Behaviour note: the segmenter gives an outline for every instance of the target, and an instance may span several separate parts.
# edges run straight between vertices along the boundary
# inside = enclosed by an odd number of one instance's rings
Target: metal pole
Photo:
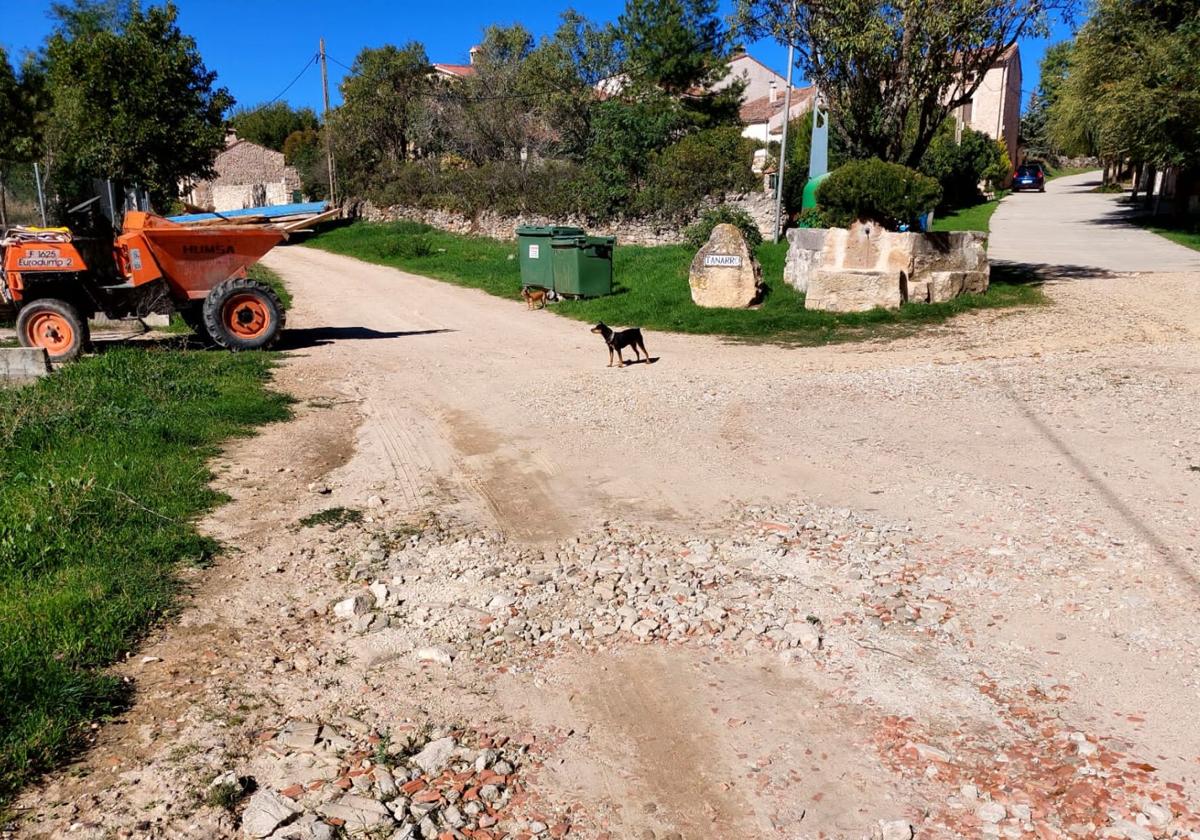
[[[43,227],[47,227],[47,220],[44,195],[40,174],[39,164],[35,161],[33,165],[37,190],[40,215]]]
[[[787,150],[788,126],[790,119],[790,106],[792,87],[792,78],[794,63],[794,45],[789,42],[788,51],[788,63],[785,93],[783,123],[777,175],[775,210],[775,225],[773,241],[779,242],[782,231],[782,197]]]
[[[329,121],[329,98],[325,44],[323,36],[319,43],[319,52],[324,104],[323,119],[327,160],[329,191],[329,202],[332,206],[336,201],[334,160],[332,149],[332,139]]]

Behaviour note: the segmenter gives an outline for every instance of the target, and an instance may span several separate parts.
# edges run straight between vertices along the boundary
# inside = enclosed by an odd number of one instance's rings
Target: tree
[[[527,60],[532,56],[535,46],[534,38],[522,25],[488,27],[475,58],[475,74],[453,85],[450,95],[459,108],[456,119],[459,124],[453,149],[476,164],[493,161],[520,163],[531,154],[539,154],[552,147],[557,133],[538,111],[537,102],[545,96],[543,83],[528,72]]]
[[[330,117],[344,176],[351,184],[375,173],[391,170],[409,159],[415,153],[414,135],[419,113],[433,90],[433,70],[423,45],[414,41],[400,48],[393,45],[363,49],[354,60],[351,72],[340,84],[344,102]]]
[[[736,84],[715,91],[712,87],[726,75],[732,39],[717,13],[717,0],[627,0],[625,10],[617,22],[626,60],[623,71],[628,80],[626,95],[649,97],[664,93],[694,115],[694,121],[701,127],[734,122],[744,85]]]
[[[1100,0],[1093,15],[1079,33],[1069,59],[1069,68],[1059,96],[1050,111],[1049,129],[1052,137],[1066,150],[1090,148],[1108,160],[1125,160],[1154,167],[1200,165],[1200,3],[1195,0]]]
[[[35,159],[40,144],[41,122],[38,112],[38,101],[41,88],[36,68],[28,62],[19,75],[10,64],[5,49],[0,48],[0,114],[4,115],[0,122],[0,232],[8,226],[8,213],[6,187],[10,182],[9,168],[15,164],[27,164]]]
[[[304,129],[291,133],[284,143],[282,150],[287,164],[295,167],[300,175],[303,192],[315,200],[322,200],[328,198],[328,162],[322,132],[312,129]]]
[[[72,0],[72,3],[53,2],[50,7],[50,16],[58,21],[61,29],[72,37],[82,37],[99,32],[120,30],[131,18],[135,9],[139,7],[138,0]]]
[[[91,178],[105,178],[145,187],[159,204],[177,197],[182,180],[210,175],[215,155],[224,145],[224,112],[234,103],[226,88],[215,86],[216,74],[205,67],[193,39],[176,26],[178,11],[172,2],[143,11],[135,5],[115,18],[86,12],[90,8],[124,8],[125,4],[89,4],[77,0],[70,17],[64,18],[47,42],[42,59],[45,69],[49,110],[46,139],[49,172],[61,200],[68,201],[89,193]]]
[[[997,186],[1005,180],[1011,171],[1006,145],[981,132],[964,126],[956,139],[954,119],[948,119],[935,137],[920,167],[921,172],[936,179],[942,187],[942,208],[951,209],[974,205],[982,199],[978,185],[982,182]]]
[[[655,153],[683,135],[686,124],[683,114],[664,93],[657,98],[637,100],[611,99],[598,105],[592,121],[586,164],[593,181],[593,192],[597,193],[595,208],[606,214],[627,206],[643,184]]]
[[[832,123],[854,157],[873,157],[917,167],[939,129],[953,110],[971,100],[989,68],[1022,36],[1045,33],[1048,12],[1071,9],[1077,0],[958,0],[952,3],[898,2],[894,0],[830,0],[821,4],[797,3],[792,0],[738,0],[739,17],[749,37],[771,36],[796,47],[807,78],[821,91],[832,114]]]
[[[729,125],[689,133],[680,140],[653,155],[638,209],[658,215],[688,217],[708,198],[731,193],[743,193],[754,189],[756,179],[750,167],[756,142],[741,136],[740,126]]]
[[[552,152],[579,161],[585,154],[590,133],[591,121],[597,102],[594,90],[600,82],[617,74],[621,63],[621,53],[618,31],[611,25],[596,25],[572,10],[564,11],[558,29],[538,45],[523,62],[524,85],[532,91],[540,89],[541,95],[531,96],[528,103],[543,121],[556,129]]]
[[[284,101],[235,110],[229,119],[230,126],[234,129],[238,137],[277,151],[283,151],[285,141],[294,133],[309,130],[315,131],[319,126],[318,118],[311,108],[294,109]]]
[[[1061,151],[1050,135],[1049,121],[1051,112],[1058,102],[1068,71],[1073,42],[1067,41],[1049,46],[1040,64],[1040,77],[1039,86],[1031,96],[1029,104],[1022,117],[1020,129],[1021,144],[1031,158],[1044,158],[1055,156]]]

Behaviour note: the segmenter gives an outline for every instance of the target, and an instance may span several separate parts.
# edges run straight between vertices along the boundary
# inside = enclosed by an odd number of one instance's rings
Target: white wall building
[[[1014,165],[1018,164],[1022,76],[1019,49],[1015,44],[1002,54],[986,73],[971,101],[955,109],[954,116],[958,125],[968,127],[1005,141],[1010,160]]]
[[[714,86],[718,91],[741,79],[745,83],[739,115],[743,124],[743,135],[763,142],[776,141],[781,138],[784,119],[783,112],[787,81],[785,76],[776,72],[742,50],[730,58],[728,75]],[[793,86],[788,120],[795,120],[811,110],[814,90],[813,86],[799,87]]]

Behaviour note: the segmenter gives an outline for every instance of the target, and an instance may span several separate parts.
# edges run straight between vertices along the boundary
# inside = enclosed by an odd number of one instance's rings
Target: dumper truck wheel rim
[[[255,339],[266,333],[271,327],[271,311],[268,305],[258,296],[250,294],[242,294],[231,297],[226,303],[223,309],[223,319],[231,334],[240,339],[247,340]]]
[[[39,311],[30,317],[26,324],[26,338],[29,346],[45,348],[48,354],[53,357],[65,355],[74,345],[76,338],[74,329],[69,319],[59,313],[51,311]]]

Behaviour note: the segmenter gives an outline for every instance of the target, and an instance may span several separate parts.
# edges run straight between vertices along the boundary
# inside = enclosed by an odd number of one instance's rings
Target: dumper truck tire
[[[89,342],[90,336],[87,321],[81,316],[78,309],[65,301],[54,298],[41,298],[28,302],[21,307],[17,320],[17,333],[19,342],[22,346],[34,348],[44,347],[51,362],[64,362],[76,359]]]
[[[268,348],[278,340],[285,323],[284,309],[277,295],[268,285],[248,279],[232,279],[223,282],[211,290],[204,300],[202,309],[204,325],[213,342],[221,347],[236,351]]]

